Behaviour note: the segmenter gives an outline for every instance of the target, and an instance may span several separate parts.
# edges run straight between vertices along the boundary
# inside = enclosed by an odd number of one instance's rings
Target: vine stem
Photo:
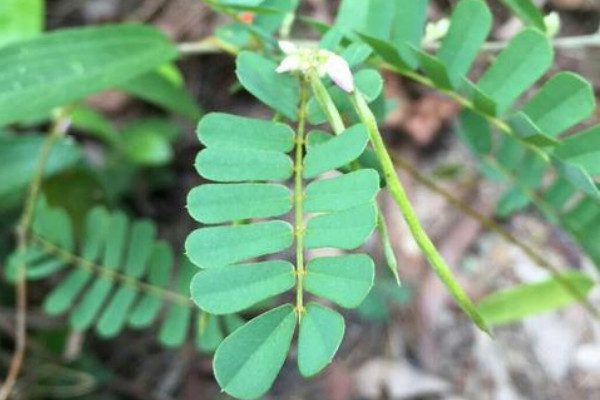
[[[404,159],[396,156],[392,156],[394,164],[398,166],[408,173],[427,188],[440,196],[450,204],[457,208],[464,214],[477,221],[483,226],[499,234],[503,239],[519,248],[528,257],[539,266],[548,271],[557,282],[572,295],[590,314],[595,320],[600,320],[600,312],[596,306],[591,302],[569,281],[562,276],[560,267],[550,262],[536,251],[533,247],[523,242],[502,225],[484,215],[452,194],[447,190],[437,184],[434,180],[423,174],[416,168]]]
[[[27,304],[27,265],[23,259],[28,247],[28,232],[31,225],[38,195],[40,190],[43,174],[53,147],[57,140],[65,134],[71,123],[67,109],[62,108],[54,122],[51,129],[44,142],[37,167],[32,178],[24,209],[16,230],[17,251],[20,259],[17,264],[16,289],[16,297],[17,309],[15,329],[15,348],[11,360],[8,373],[4,382],[0,389],[0,400],[5,400],[10,396],[22,367],[26,350],[27,341],[26,336]]]
[[[300,102],[298,112],[298,127],[295,140],[294,186],[294,199],[295,213],[294,230],[296,241],[296,273],[297,277],[296,296],[296,306],[299,322],[304,311],[304,301],[303,297],[304,285],[304,277],[306,273],[306,269],[304,265],[304,241],[305,231],[303,211],[303,165],[304,143],[308,93],[306,77],[302,75],[300,78]]]
[[[361,120],[366,126],[369,133],[370,140],[381,164],[390,193],[398,205],[415,240],[436,272],[449,289],[463,311],[486,333],[491,334],[489,329],[464,290],[455,280],[450,269],[421,225],[395,169],[394,164],[386,148],[378,128],[377,122],[362,94],[355,90],[351,96],[351,100]]]

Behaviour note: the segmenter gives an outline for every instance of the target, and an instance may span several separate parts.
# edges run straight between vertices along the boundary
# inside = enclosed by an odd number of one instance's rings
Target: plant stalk
[[[387,184],[389,190],[400,209],[414,238],[435,271],[448,288],[464,312],[486,333],[491,334],[487,325],[464,290],[454,278],[450,269],[421,225],[395,169],[393,162],[386,148],[378,128],[377,121],[364,98],[358,91],[354,91],[350,98],[361,120],[368,129],[370,140],[381,164]]]

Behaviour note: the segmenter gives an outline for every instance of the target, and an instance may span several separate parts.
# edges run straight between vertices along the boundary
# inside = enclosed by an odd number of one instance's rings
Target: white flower
[[[337,54],[331,53],[326,63],[326,71],[329,76],[340,88],[349,93],[354,92],[355,88],[353,75],[349,66],[346,60]]]
[[[308,74],[311,70],[315,70],[320,77],[328,75],[333,81],[337,85],[343,90],[349,93],[355,91],[354,79],[349,65],[345,59],[338,55],[328,50],[323,49],[297,48],[295,44],[285,41],[281,41],[278,46],[286,56],[279,65],[275,71],[279,73],[293,73],[298,72],[302,74]]]

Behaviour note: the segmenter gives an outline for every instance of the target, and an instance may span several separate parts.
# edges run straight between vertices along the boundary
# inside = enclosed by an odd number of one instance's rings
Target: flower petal
[[[291,42],[287,41],[279,41],[278,44],[283,53],[288,55],[295,54],[298,50],[295,44]]]
[[[342,89],[347,92],[350,93],[354,92],[355,89],[354,78],[350,68],[346,60],[340,56],[332,53],[326,63],[327,73],[332,80]]]
[[[285,57],[279,65],[276,70],[277,73],[280,73],[291,72],[299,70],[300,66],[301,66],[301,62],[298,56],[296,55],[291,55],[286,57]]]

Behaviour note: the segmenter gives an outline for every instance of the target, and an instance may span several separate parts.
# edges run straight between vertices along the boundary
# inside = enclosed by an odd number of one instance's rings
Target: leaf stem
[[[298,112],[298,127],[295,140],[294,188],[294,199],[295,213],[294,230],[296,241],[296,273],[297,277],[296,296],[296,306],[299,320],[300,322],[304,309],[303,291],[304,281],[304,277],[306,273],[306,269],[304,263],[304,241],[305,229],[303,211],[303,166],[304,142],[308,94],[307,82],[305,76],[300,76],[300,102]]]
[[[351,100],[361,120],[367,127],[372,144],[381,164],[389,190],[400,209],[415,240],[440,278],[448,288],[462,309],[477,325],[481,329],[490,335],[490,331],[485,322],[464,290],[455,279],[450,269],[421,225],[395,169],[393,162],[386,148],[378,128],[377,122],[362,94],[356,91],[351,95]]]
[[[0,400],[4,400],[9,397],[16,382],[22,366],[25,354],[27,342],[26,333],[27,307],[27,265],[23,259],[28,247],[28,232],[32,222],[35,206],[40,189],[44,171],[49,159],[52,148],[58,139],[64,135],[70,125],[70,119],[68,115],[68,109],[62,108],[55,120],[44,142],[39,159],[38,164],[31,181],[23,212],[16,230],[17,250],[20,259],[17,264],[16,293],[17,309],[15,331],[15,347],[7,376],[0,390]]]

